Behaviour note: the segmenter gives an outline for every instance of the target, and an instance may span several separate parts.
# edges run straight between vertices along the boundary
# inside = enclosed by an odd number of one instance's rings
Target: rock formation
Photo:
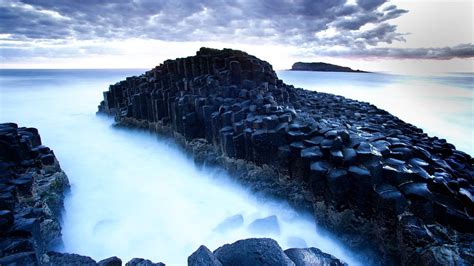
[[[326,63],[320,62],[304,63],[306,62],[297,62],[292,65],[292,68],[289,70],[296,71],[308,71],[329,72],[344,72],[365,73],[369,73],[369,72],[358,70],[354,70],[348,67],[345,67]]]
[[[231,172],[235,177],[255,190],[286,199],[295,206],[312,211],[317,222],[334,233],[347,244],[365,252],[377,264],[420,264],[439,265],[448,262],[473,265],[474,261],[473,241],[474,237],[473,159],[467,154],[458,150],[446,140],[428,136],[421,130],[370,104],[334,95],[295,88],[279,80],[271,65],[241,51],[201,48],[195,56],[169,60],[140,76],[128,78],[109,87],[99,107],[99,112],[114,115],[119,125],[145,128],[173,137],[193,154],[197,162],[219,164]]]
[[[61,234],[60,219],[63,206],[64,193],[69,187],[67,176],[61,169],[53,151],[41,144],[41,139],[36,128],[20,128],[14,123],[0,124],[0,242],[0,265],[9,265],[15,263],[19,265],[35,265],[40,261],[47,258],[47,251],[61,243]]]
[[[69,188],[68,178],[62,170],[52,150],[42,145],[40,136],[35,128],[19,128],[15,123],[5,123],[0,125],[0,265],[4,266],[11,265],[80,265],[103,266],[122,266],[122,259],[115,257],[107,258],[98,262],[87,256],[50,251],[61,244],[61,230],[60,221],[63,204],[64,194]],[[275,260],[274,254],[279,254],[277,261],[281,259],[282,265],[294,265],[275,240],[262,238],[241,240],[229,245],[225,245],[212,253],[207,247],[202,246],[188,258],[188,264],[197,266],[210,265],[233,265],[226,260],[242,261],[257,260],[263,265],[271,265]],[[164,263],[154,263],[150,260],[139,258],[133,258],[124,265],[131,266],[164,266]],[[316,260],[329,262],[335,265],[344,265],[340,260],[319,251]],[[292,254],[301,249],[292,249]],[[324,260],[331,257],[330,261]]]

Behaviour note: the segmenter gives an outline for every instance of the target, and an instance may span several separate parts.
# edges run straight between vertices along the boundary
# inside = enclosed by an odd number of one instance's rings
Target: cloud
[[[474,44],[461,44],[452,47],[430,48],[387,48],[389,47],[379,48],[356,49],[348,50],[350,49],[335,51],[328,51],[320,52],[310,51],[306,53],[312,54],[317,53],[320,55],[335,57],[354,58],[381,58],[404,59],[427,59],[448,60],[456,58],[470,58],[474,57]]]
[[[359,1],[355,4],[349,4],[344,0],[264,0],[260,1],[246,0],[207,0],[203,1],[187,0],[165,0],[161,1],[141,0],[115,0],[104,3],[93,0],[69,1],[16,0],[0,4],[0,34],[10,34],[12,39],[56,39],[60,38],[83,39],[116,39],[139,38],[169,41],[219,41],[239,38],[243,41],[253,41],[258,38],[263,42],[270,41],[293,44],[315,42],[314,35],[331,27],[336,28],[342,35],[347,31],[360,30],[365,24],[376,24],[394,18],[406,12],[393,6],[388,10],[378,10],[385,1]]]
[[[361,0],[349,2],[345,0],[226,0],[160,0],[113,0],[104,2],[93,0],[70,1],[52,0],[18,0],[4,1],[0,0],[0,52],[3,58],[13,55],[20,55],[22,51],[34,52],[30,46],[22,46],[15,49],[6,46],[9,42],[38,43],[54,44],[60,41],[73,43],[79,41],[96,41],[100,42],[134,39],[180,42],[215,42],[242,43],[258,45],[278,44],[301,48],[306,51],[312,50],[314,55],[325,53],[333,53],[332,48],[337,47],[341,51],[350,51],[361,56],[363,52],[367,52],[369,56],[391,50],[373,49],[378,46],[404,40],[404,33],[400,33],[390,21],[408,12],[384,0]],[[337,52],[338,56],[344,54],[352,56],[351,52]],[[51,54],[50,52],[36,49],[37,53]],[[430,54],[426,54],[427,58],[437,58]],[[400,56],[405,54],[399,51]],[[411,55],[407,49],[406,54]]]

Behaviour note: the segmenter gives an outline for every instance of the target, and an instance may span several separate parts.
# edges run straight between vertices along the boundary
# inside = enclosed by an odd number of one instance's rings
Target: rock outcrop
[[[442,139],[428,136],[421,130],[370,104],[334,95],[295,88],[278,79],[270,64],[240,51],[201,48],[195,56],[169,60],[140,76],[128,78],[109,87],[99,107],[99,112],[114,115],[119,125],[145,128],[173,137],[193,154],[197,162],[219,164],[231,172],[235,177],[255,190],[283,198],[294,205],[312,211],[318,223],[333,232],[348,245],[371,254],[367,256],[380,264],[411,264],[416,263],[443,264],[448,261],[473,265],[474,215],[473,158]]]
[[[52,150],[42,145],[37,129],[20,127],[13,123],[0,124],[0,265],[9,265],[15,263],[19,265],[35,265],[48,256],[47,251],[61,243],[61,232],[60,219],[63,206],[64,193],[69,187],[67,176],[61,169]]]
[[[313,62],[309,63],[301,62],[297,62],[292,65],[292,68],[289,70],[296,71],[307,71],[328,72],[344,72],[365,73],[369,73],[369,72],[358,70],[354,70],[348,67],[345,67],[326,63],[320,62]]]
[[[35,128],[18,127],[15,123],[5,123],[0,125],[0,265],[46,265],[50,266],[67,265],[116,266],[122,265],[122,259],[115,257],[107,258],[98,262],[87,256],[57,252],[52,250],[61,244],[61,231],[60,220],[63,207],[64,194],[69,188],[69,182],[67,176],[62,170],[52,150],[42,145],[40,136]],[[188,258],[188,265],[234,265],[227,260],[239,261],[261,260],[264,262],[285,261],[286,264],[293,265],[275,240],[269,239],[246,239],[220,248],[213,253],[207,247],[202,246]],[[149,260],[141,258],[133,258],[124,265],[131,266],[165,266],[162,262],[155,263]],[[321,252],[320,260],[331,256]],[[276,253],[281,257],[273,257]]]

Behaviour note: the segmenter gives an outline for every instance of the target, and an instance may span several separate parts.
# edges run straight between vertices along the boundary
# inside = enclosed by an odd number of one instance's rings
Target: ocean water
[[[200,169],[172,143],[146,132],[114,128],[112,119],[95,115],[103,91],[111,84],[133,74],[142,74],[144,70],[0,70],[0,122],[14,121],[20,125],[38,128],[44,144],[53,149],[71,182],[71,193],[66,197],[63,227],[64,247],[57,247],[61,251],[86,255],[98,260],[115,255],[127,261],[133,257],[143,257],[173,265],[184,265],[188,256],[202,244],[213,250],[226,243],[231,243],[242,238],[267,236],[276,239],[283,248],[293,247],[295,242],[305,242],[309,246],[315,246],[348,262],[352,265],[363,264],[343,243],[338,243],[325,233],[318,229],[310,217],[296,212],[283,203],[257,197],[233,181],[220,169]],[[385,74],[364,74],[279,71],[279,75],[286,83],[312,90],[328,92],[372,103],[422,128],[431,135],[441,136],[466,152],[473,154],[473,74],[452,74],[433,76],[401,76]],[[280,235],[251,232],[246,228],[252,220],[277,214],[281,228]],[[216,230],[217,226],[228,217],[240,214],[244,217],[243,225],[232,230]]]
[[[459,149],[473,156],[474,148],[474,73],[452,73],[417,76],[399,75],[379,73],[347,73],[325,72],[289,71],[279,71],[277,75],[288,84],[311,90],[330,93],[343,96],[361,101],[369,102],[409,123],[421,128],[431,136],[437,136],[444,139],[453,144]]]
[[[144,131],[112,128],[113,119],[94,115],[103,93],[109,85],[130,75],[143,73],[145,70],[0,70],[0,122],[14,121],[21,126],[35,127],[39,129],[43,143],[53,149],[71,184],[71,193],[66,197],[62,228],[64,246],[56,248],[60,251],[86,255],[98,260],[117,255],[125,262],[134,257],[140,257],[163,262],[169,265],[186,265],[187,257],[202,244],[213,250],[224,244],[251,237],[270,237],[278,241],[282,248],[315,246],[344,260],[352,265],[360,265],[357,255],[350,252],[343,243],[337,243],[326,233],[318,229],[310,216],[298,213],[285,204],[256,196],[229,178],[225,172],[219,169],[204,169],[196,167],[190,159],[172,143]],[[256,219],[267,217],[276,214],[280,225],[280,234],[248,230],[248,225]],[[225,230],[217,228],[226,218],[240,214],[243,218],[243,225]]]

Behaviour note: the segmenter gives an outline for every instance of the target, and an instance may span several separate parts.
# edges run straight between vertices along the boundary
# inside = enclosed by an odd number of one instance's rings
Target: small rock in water
[[[260,234],[278,234],[280,233],[280,229],[278,219],[276,215],[272,215],[264,218],[258,219],[257,219],[251,223],[248,227],[249,231],[253,233]]]
[[[233,230],[243,225],[244,220],[242,215],[240,214],[236,214],[238,215],[234,215],[227,218],[218,225],[217,226],[214,230],[214,231],[221,232],[226,232],[230,230]]]

